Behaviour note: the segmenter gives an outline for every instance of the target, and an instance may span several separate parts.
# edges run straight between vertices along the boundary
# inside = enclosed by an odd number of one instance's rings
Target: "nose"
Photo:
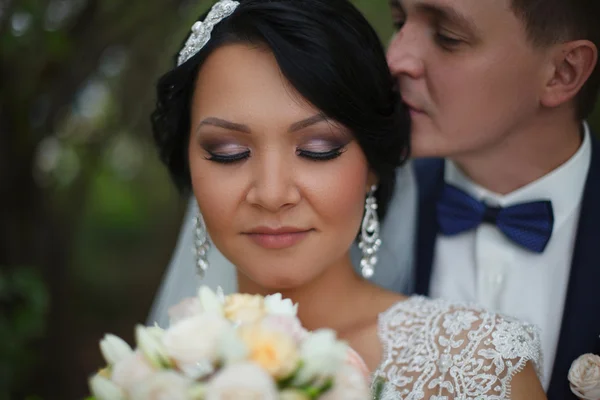
[[[416,79],[420,78],[424,73],[424,66],[422,54],[423,47],[419,45],[416,32],[412,31],[409,26],[406,25],[394,35],[389,45],[387,53],[387,61],[391,72],[396,78],[400,78],[404,76]]]
[[[246,198],[247,202],[252,205],[275,213],[292,207],[300,201],[301,197],[300,191],[294,179],[294,172],[291,166],[291,160],[288,160],[279,153],[272,152],[262,157],[255,156],[251,188],[247,192]]]

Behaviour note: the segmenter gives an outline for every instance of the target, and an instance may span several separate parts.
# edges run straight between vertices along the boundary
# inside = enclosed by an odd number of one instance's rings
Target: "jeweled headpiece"
[[[228,0],[220,0],[212,7],[204,21],[199,21],[195,22],[191,29],[192,32],[186,42],[178,57],[178,67],[199,52],[206,44],[209,40],[214,26],[227,17],[230,16],[240,3],[238,1]]]

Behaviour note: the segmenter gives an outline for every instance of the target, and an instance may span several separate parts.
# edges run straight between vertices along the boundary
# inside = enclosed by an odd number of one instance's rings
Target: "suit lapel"
[[[438,226],[436,212],[436,204],[443,187],[444,179],[444,159],[421,159],[414,161],[415,174],[417,178],[418,194],[418,224],[416,245],[415,252],[416,261],[415,266],[415,294],[427,295],[429,290],[435,246],[436,239],[438,231]]]
[[[582,354],[593,352],[597,354],[600,350],[600,342],[598,338],[600,334],[600,262],[598,246],[600,246],[600,145],[596,140],[592,140],[592,153],[590,166],[582,200],[579,224],[575,244],[569,281],[560,335],[548,395],[549,399],[573,399],[577,398],[570,391],[567,377],[571,363]]]

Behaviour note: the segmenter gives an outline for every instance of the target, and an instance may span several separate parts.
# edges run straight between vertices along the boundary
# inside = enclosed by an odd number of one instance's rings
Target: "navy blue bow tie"
[[[453,235],[473,229],[483,223],[495,224],[509,239],[534,252],[542,253],[549,241],[552,233],[554,219],[552,206],[550,201],[538,201],[518,204],[504,208],[489,206],[482,202],[475,199],[463,191],[453,186],[446,184],[437,205],[437,214],[441,233],[445,235]]]

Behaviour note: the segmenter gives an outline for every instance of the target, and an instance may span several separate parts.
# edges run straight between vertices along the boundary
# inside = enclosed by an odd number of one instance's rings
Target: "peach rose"
[[[224,306],[224,313],[226,318],[237,323],[252,323],[257,321],[263,317],[266,313],[264,305],[263,297],[258,295],[238,294],[234,294],[227,297],[226,298]]]
[[[239,330],[239,334],[242,341],[246,346],[248,350],[248,358],[263,368],[277,380],[289,377],[296,369],[299,363],[299,356],[295,342],[290,336],[276,330],[269,329],[259,324],[241,326]]]

